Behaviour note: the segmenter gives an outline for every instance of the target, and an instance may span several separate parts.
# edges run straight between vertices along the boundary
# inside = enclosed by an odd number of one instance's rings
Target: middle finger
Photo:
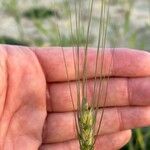
[[[99,102],[99,107],[104,105],[104,103],[106,92],[107,94],[107,98],[105,106],[127,106],[134,105],[139,106],[150,105],[150,77],[147,77],[143,78],[110,78],[109,81],[106,79],[103,80],[101,86],[102,84],[102,91],[99,91],[102,93],[98,100]],[[67,82],[62,82],[64,83],[54,83],[48,84],[48,93],[49,97],[47,97],[47,106],[48,112],[61,112],[72,111],[77,108],[77,95],[76,82],[70,82],[72,96],[73,98],[75,108],[73,108],[72,99],[71,99],[69,87]],[[87,90],[87,99],[91,104],[92,102],[92,97],[94,93],[94,79],[93,81],[92,79],[88,81]],[[100,83],[97,79],[97,85],[101,84]],[[108,84],[108,89],[107,86],[107,82]]]

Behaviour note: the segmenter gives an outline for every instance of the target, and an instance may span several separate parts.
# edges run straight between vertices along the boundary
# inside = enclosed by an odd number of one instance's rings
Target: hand
[[[0,49],[0,96],[0,149],[5,150],[9,150],[13,149],[18,150],[23,149],[36,150],[40,147],[41,150],[46,150],[50,149],[57,150],[77,150],[79,149],[76,137],[75,124],[73,113],[73,109],[70,97],[70,93],[66,79],[66,72],[60,48],[32,48],[9,46],[1,46]],[[130,129],[137,127],[148,126],[150,123],[149,115],[150,111],[149,103],[150,105],[150,93],[149,95],[150,84],[148,84],[150,80],[150,53],[124,49],[123,49],[120,51],[116,50],[113,60],[113,67],[110,73],[110,77],[108,91],[108,98],[102,124],[98,138],[97,136],[96,149],[100,146],[102,150],[109,149],[118,149],[125,145],[129,140],[131,136]],[[68,69],[70,79],[74,80],[75,78],[72,55],[72,51],[66,48],[65,53]],[[93,85],[93,80],[91,79],[94,75],[94,65],[93,61],[89,61],[88,67],[89,85],[88,96],[91,96],[92,92],[90,87]],[[109,50],[106,55],[106,68],[109,64],[112,56]],[[72,81],[71,85],[74,101],[76,100],[75,82]],[[92,49],[87,60],[91,60],[95,58],[95,53]],[[101,111],[97,114],[100,115]]]

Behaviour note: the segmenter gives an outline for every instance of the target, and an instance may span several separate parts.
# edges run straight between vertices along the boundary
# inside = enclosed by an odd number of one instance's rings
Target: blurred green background
[[[53,0],[0,0],[0,17],[1,21],[0,28],[0,43],[7,44],[21,45],[34,46],[55,46],[59,45],[57,26],[58,23],[60,30],[62,38],[62,46],[72,46],[74,42],[72,42],[75,37],[70,34],[70,29],[69,12],[66,6],[65,0],[55,0],[55,4]],[[111,0],[110,7],[110,11],[111,19],[108,27],[107,46],[127,47],[136,49],[150,51],[150,0]],[[150,150],[150,128],[144,128],[142,129],[137,129],[133,131],[133,137],[130,143],[121,150]],[[95,0],[92,21],[90,32],[89,46],[95,47],[97,46],[99,18],[100,8],[100,0]],[[86,27],[88,19],[88,6],[85,1],[82,8],[82,20],[83,32],[80,32],[80,37],[79,39],[80,45],[84,45],[86,41]],[[69,1],[71,10],[75,9],[74,8],[74,0]],[[75,25],[75,18],[72,22],[74,29]],[[75,15],[73,11],[71,11],[73,19]]]

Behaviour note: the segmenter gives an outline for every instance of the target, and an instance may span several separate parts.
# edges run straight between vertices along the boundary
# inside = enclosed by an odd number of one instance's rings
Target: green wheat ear
[[[94,150],[94,147],[93,147],[95,139],[94,138],[94,128],[96,120],[95,115],[95,111],[92,107],[90,108],[89,109],[88,103],[86,98],[83,98],[82,100],[81,111],[79,112],[78,121],[79,128],[80,132],[79,130],[79,134],[78,136],[81,150]]]

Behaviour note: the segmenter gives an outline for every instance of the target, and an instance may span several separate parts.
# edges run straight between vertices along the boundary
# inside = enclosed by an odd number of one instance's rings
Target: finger
[[[135,105],[137,106],[142,105],[140,106],[146,105],[150,105],[150,77],[146,77],[144,78],[110,78],[108,82],[107,79],[103,80],[101,84],[102,85],[102,89],[100,92],[101,94],[98,101],[99,101],[99,107],[104,105],[105,98],[106,102],[105,107],[112,106],[124,106]],[[52,83],[48,85],[48,91],[50,96],[47,99],[47,108],[49,112],[53,111],[54,112],[63,112],[70,111],[74,110],[72,102],[72,97],[71,99],[69,87],[67,82],[63,82],[65,83]],[[94,80],[90,80],[88,81],[87,90],[87,99],[89,102],[89,104],[92,103],[94,92]],[[75,109],[77,109],[77,94],[76,83],[74,82],[70,82],[71,88],[71,93],[73,98],[74,104]],[[97,85],[100,85],[99,80],[97,80]],[[107,95],[107,100],[106,97],[106,93]],[[97,92],[98,94],[98,89]]]
[[[100,128],[99,134],[102,135],[129,129],[146,126],[150,125],[150,107],[135,107],[133,108],[129,107],[119,108],[115,107],[117,108],[107,108],[105,109],[102,121]],[[47,119],[43,133],[43,142],[46,143],[65,142],[63,141],[71,140],[77,138],[76,126],[75,123],[74,114],[75,113],[72,112],[68,113],[57,113],[49,114],[47,118]],[[96,125],[96,130],[97,130],[99,125],[102,112],[102,110],[101,109],[98,113]]]
[[[100,150],[98,149],[105,150],[114,150],[122,148],[123,146],[127,144],[131,137],[131,131],[129,130],[125,131],[123,131],[115,133],[102,136],[98,136],[95,144],[95,150]],[[71,141],[60,143],[52,144],[42,145],[40,149],[41,150],[63,150],[61,149],[66,150],[79,150],[80,148],[79,149],[79,144],[78,140],[71,140]],[[110,140],[111,138],[111,142]]]
[[[109,48],[104,54],[104,57],[102,57],[102,53],[100,53],[99,58],[98,65],[97,76],[100,76],[101,72],[101,68],[103,64],[103,75],[130,77],[149,76],[150,74],[150,53],[141,51],[134,50],[128,49],[120,48],[115,50],[114,54]],[[66,70],[62,53],[62,48],[54,48],[50,47],[52,48],[35,48],[35,53],[37,56],[42,66],[43,70],[45,73],[47,80],[47,82],[61,81],[65,81],[67,80],[66,75]],[[72,48],[64,48],[65,56],[69,78],[70,80],[74,80],[75,78],[74,61]],[[94,49],[90,48],[88,52],[87,61],[87,74],[89,78],[93,78],[95,75],[95,67],[96,53],[96,49]],[[83,54],[84,50],[82,48],[80,51],[80,63],[79,72],[80,76],[82,74],[83,58]],[[100,58],[104,59],[100,61]],[[109,70],[110,66],[112,66],[111,69],[110,68]]]

